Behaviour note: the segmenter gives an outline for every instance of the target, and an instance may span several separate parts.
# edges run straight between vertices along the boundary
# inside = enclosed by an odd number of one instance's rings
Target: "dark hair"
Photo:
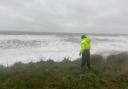
[[[83,35],[82,34],[81,39],[86,38],[86,37],[87,36]]]

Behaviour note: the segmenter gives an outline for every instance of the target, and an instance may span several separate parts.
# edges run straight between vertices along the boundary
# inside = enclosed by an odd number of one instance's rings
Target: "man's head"
[[[81,39],[86,38],[87,38],[86,35],[82,35],[81,38]]]

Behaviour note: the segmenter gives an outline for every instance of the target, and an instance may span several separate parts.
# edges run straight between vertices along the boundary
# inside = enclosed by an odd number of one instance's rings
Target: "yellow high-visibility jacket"
[[[81,40],[81,44],[80,51],[82,53],[85,51],[90,49],[91,47],[91,39],[89,38],[84,38]]]

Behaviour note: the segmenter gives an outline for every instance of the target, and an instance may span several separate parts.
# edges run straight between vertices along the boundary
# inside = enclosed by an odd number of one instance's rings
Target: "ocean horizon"
[[[53,32],[55,33],[49,32],[27,32],[11,31],[13,32],[7,31],[3,31],[5,32],[0,32],[0,64],[5,65],[11,65],[17,62],[21,62],[26,63],[33,61],[31,62],[36,62],[41,60],[45,60],[52,59],[55,61],[60,61],[64,59],[65,57],[70,59],[73,60],[80,58],[79,54],[80,46],[80,39],[81,33],[63,33]],[[92,48],[91,49],[91,54],[99,54],[105,56],[107,56],[112,54],[116,54],[122,52],[126,52],[128,51],[127,47],[128,43],[128,35],[118,34],[87,34],[91,39]]]

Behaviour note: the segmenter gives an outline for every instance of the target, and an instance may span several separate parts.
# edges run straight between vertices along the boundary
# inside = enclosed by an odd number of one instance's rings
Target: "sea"
[[[12,65],[17,62],[27,63],[32,62],[37,62],[42,60],[46,61],[47,60],[61,61],[65,58],[67,58],[71,60],[75,60],[80,58],[79,54],[80,48],[81,33],[64,33],[46,32],[17,32],[7,31],[5,32],[0,32],[0,65],[4,65],[7,66]],[[124,34],[87,34],[88,37],[91,38],[91,46],[92,44],[91,51],[91,55],[97,54],[95,55],[101,55],[105,57],[113,54],[117,54],[123,52],[128,52],[128,35]]]

